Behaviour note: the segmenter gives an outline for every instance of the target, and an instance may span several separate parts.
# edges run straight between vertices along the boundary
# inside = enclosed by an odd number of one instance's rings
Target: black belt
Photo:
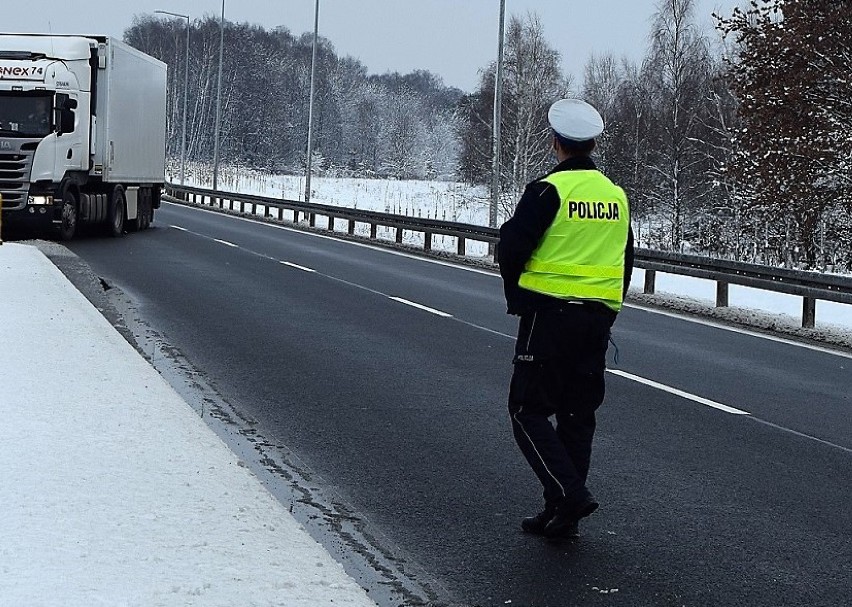
[[[601,302],[585,300],[571,300],[544,311],[552,311],[558,313],[564,313],[566,314],[575,313],[579,307],[591,312],[608,317],[613,317],[617,314],[611,309]]]

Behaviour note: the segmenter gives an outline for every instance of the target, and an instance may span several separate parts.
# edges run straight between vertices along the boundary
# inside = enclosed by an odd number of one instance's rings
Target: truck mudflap
[[[152,209],[159,209],[161,205],[162,184],[157,184],[152,187]]]

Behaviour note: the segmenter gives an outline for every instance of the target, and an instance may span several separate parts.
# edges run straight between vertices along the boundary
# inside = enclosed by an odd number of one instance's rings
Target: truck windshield
[[[51,133],[53,129],[53,95],[42,93],[15,93],[1,92],[0,97],[0,137],[6,136],[29,137],[43,137]]]

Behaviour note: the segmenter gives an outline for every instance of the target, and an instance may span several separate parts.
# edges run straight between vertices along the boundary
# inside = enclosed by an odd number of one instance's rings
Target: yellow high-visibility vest
[[[560,207],[553,221],[527,263],[519,281],[519,287],[557,298],[569,300],[589,300],[598,301],[619,312],[623,303],[623,284],[625,268],[625,252],[630,226],[629,206],[625,192],[597,170],[569,170],[551,174],[542,180],[555,186],[560,200]]]

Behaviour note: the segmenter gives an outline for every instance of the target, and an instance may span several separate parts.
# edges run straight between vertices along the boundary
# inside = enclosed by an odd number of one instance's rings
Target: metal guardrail
[[[499,231],[481,226],[371,211],[251,195],[166,184],[166,193],[177,200],[256,215],[257,206],[264,206],[264,217],[273,217],[270,208],[276,210],[277,219],[284,221],[283,211],[293,212],[293,222],[298,223],[301,215],[306,216],[311,227],[317,227],[317,217],[326,217],[328,230],[334,230],[335,219],[349,220],[347,234],[354,235],[356,223],[370,224],[370,239],[377,239],[377,227],[396,228],[395,243],[402,243],[404,230],[424,233],[424,250],[432,251],[432,235],[455,236],[458,240],[457,253],[463,257],[466,253],[466,240],[496,244],[499,239]]]
[[[802,327],[814,328],[817,299],[852,305],[852,277],[796,270],[648,249],[636,249],[636,266],[645,270],[644,293],[655,293],[656,273],[661,272],[712,280],[716,282],[716,307],[727,307],[729,302],[729,285],[733,284],[803,297]],[[306,217],[311,227],[317,227],[317,217],[326,217],[328,230],[334,230],[335,219],[348,220],[348,234],[354,234],[356,222],[370,225],[370,239],[377,239],[377,227],[396,228],[395,243],[402,243],[404,230],[424,233],[424,250],[432,251],[432,235],[446,235],[458,238],[457,254],[464,257],[468,240],[496,245],[499,240],[499,230],[483,226],[414,217],[304,202],[166,184],[166,194],[178,201],[209,206],[256,215],[257,206],[264,206],[264,217],[273,217],[271,209],[275,209],[279,221],[284,221],[284,210],[293,213],[293,222],[299,222],[302,214]]]
[[[847,304],[852,304],[852,277],[811,272],[691,255],[645,249],[638,249],[636,254],[637,266],[645,269],[644,292],[653,293],[655,289],[656,271],[712,280],[716,281],[716,307],[727,307],[729,300],[729,285],[733,284],[803,297],[802,318],[802,327],[814,328],[817,299]]]

